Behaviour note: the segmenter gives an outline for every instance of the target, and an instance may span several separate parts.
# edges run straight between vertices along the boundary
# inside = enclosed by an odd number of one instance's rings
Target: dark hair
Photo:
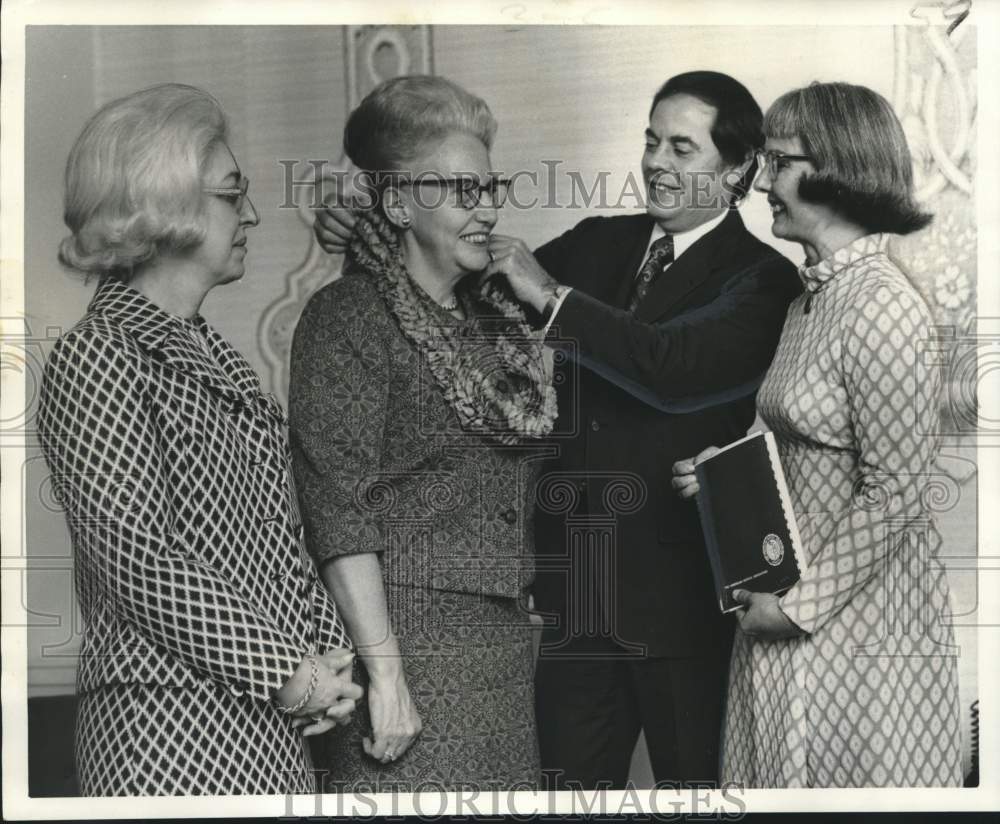
[[[912,162],[903,129],[889,102],[882,96],[867,87],[842,83],[815,83],[786,93],[769,108],[763,127],[769,137],[800,139],[805,153],[812,157],[817,171],[800,179],[798,196],[809,202],[825,204],[868,231],[907,234],[925,227],[932,221],[932,215],[921,210],[913,198]]]
[[[489,108],[483,100],[443,77],[428,75],[411,75],[394,78],[384,82],[371,91],[351,113],[345,127],[343,141],[346,154],[359,169],[371,173],[403,170],[403,165],[420,156],[429,145],[453,132],[464,132],[479,138],[487,148],[491,148],[497,125]]]
[[[749,191],[757,170],[756,151],[763,147],[764,137],[762,126],[763,117],[760,107],[745,86],[726,74],[712,71],[693,71],[677,75],[667,80],[654,97],[650,110],[650,117],[660,101],[677,94],[688,94],[715,108],[717,113],[710,133],[715,146],[728,164],[736,166],[751,158],[750,166],[737,184],[731,188],[737,202]]]

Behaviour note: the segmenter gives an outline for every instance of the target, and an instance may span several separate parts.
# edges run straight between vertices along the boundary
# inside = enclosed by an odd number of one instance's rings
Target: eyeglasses
[[[771,150],[769,151],[763,150],[759,150],[756,155],[759,168],[767,168],[770,177],[774,177],[782,170],[788,167],[789,163],[795,161],[815,162],[813,157],[805,155],[787,154]]]
[[[468,211],[484,205],[484,196],[488,194],[490,203],[495,209],[503,206],[507,198],[510,180],[502,177],[490,177],[482,184],[477,178],[469,176],[458,176],[453,178],[437,177],[423,177],[413,180],[401,180],[398,185],[447,187],[455,191],[458,204]]]
[[[208,187],[201,189],[205,193],[221,197],[229,201],[237,212],[241,213],[244,205],[247,200],[249,181],[246,176],[240,175],[238,183],[236,187]]]

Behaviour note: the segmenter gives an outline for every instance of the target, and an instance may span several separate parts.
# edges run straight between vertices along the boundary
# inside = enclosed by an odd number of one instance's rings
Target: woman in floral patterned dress
[[[910,156],[902,129],[888,102],[867,88],[840,83],[814,84],[779,97],[765,117],[766,144],[756,189],[768,195],[775,236],[802,243],[807,261],[800,269],[805,292],[791,304],[776,355],[758,395],[758,412],[776,436],[807,560],[800,581],[782,596],[744,592],[732,662],[723,743],[722,778],[750,787],[956,786],[962,781],[956,654],[950,626],[947,579],[936,558],[940,540],[926,505],[933,478],[940,387],[937,374],[922,355],[933,321],[923,299],[886,253],[890,235],[913,233],[931,220],[914,205]],[[675,485],[685,498],[697,492],[689,460],[675,465]]]
[[[362,173],[377,206],[359,213],[343,277],[314,294],[304,311],[293,343],[290,410],[294,459],[308,541],[360,655],[359,680],[367,685],[369,699],[348,731],[323,741],[327,791],[534,787],[540,778],[533,708],[531,629],[522,599],[532,575],[531,519],[535,477],[543,451],[532,439],[550,432],[555,414],[554,394],[541,350],[517,305],[492,283],[480,289],[477,276],[491,261],[488,243],[507,184],[490,173],[489,150],[497,124],[485,103],[440,77],[396,78],[378,87],[352,112],[344,133],[345,150]]]

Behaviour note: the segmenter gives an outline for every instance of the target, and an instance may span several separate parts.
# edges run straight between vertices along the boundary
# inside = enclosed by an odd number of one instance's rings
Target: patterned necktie
[[[674,259],[673,236],[665,235],[654,242],[650,249],[648,257],[634,280],[634,290],[628,306],[628,311],[634,313],[637,307],[645,297],[655,281],[665,269]]]

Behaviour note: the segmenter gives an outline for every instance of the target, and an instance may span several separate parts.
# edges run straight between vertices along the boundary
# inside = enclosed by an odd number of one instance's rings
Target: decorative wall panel
[[[259,346],[268,370],[272,391],[286,404],[287,399],[289,356],[295,326],[307,300],[321,286],[339,277],[343,260],[341,255],[329,255],[321,249],[312,232],[315,207],[326,199],[337,196],[352,170],[348,157],[341,155],[336,161],[320,166],[304,162],[295,168],[296,181],[311,182],[312,186],[294,186],[298,216],[309,231],[302,234],[309,248],[302,263],[285,277],[286,291],[264,310],[260,323]],[[348,110],[343,119],[380,82],[405,74],[427,74],[433,71],[430,26],[387,26],[365,25],[344,27]]]
[[[933,356],[946,377],[941,430],[950,440],[975,431],[977,416],[975,389],[977,348],[975,343],[977,296],[976,153],[977,78],[976,65],[976,29],[956,18],[950,26],[930,24],[897,27],[895,33],[896,64],[893,103],[903,124],[913,157],[917,199],[936,217],[927,230],[895,239],[891,250],[928,301],[939,328],[940,340]],[[953,465],[952,473],[966,480],[974,469]]]

